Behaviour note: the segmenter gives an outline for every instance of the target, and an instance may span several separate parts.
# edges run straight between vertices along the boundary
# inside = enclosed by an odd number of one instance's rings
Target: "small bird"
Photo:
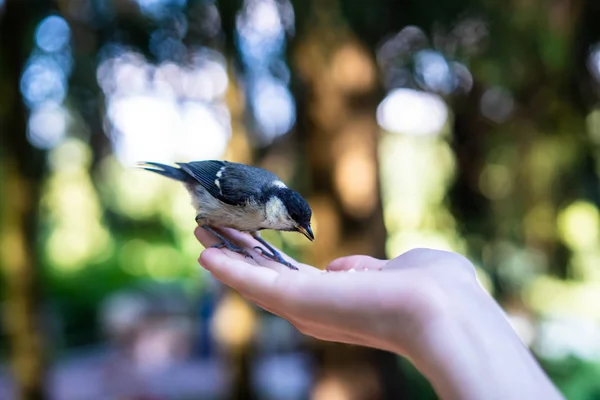
[[[217,160],[208,160],[185,163],[176,163],[179,168],[154,162],[144,162],[138,163],[142,168],[183,183],[192,197],[192,204],[196,210],[196,222],[223,242],[210,247],[225,248],[248,257],[253,258],[247,251],[234,244],[223,235],[215,231],[214,227],[226,227],[249,233],[270,251],[270,253],[257,246],[263,256],[287,266],[292,269],[298,269],[288,262],[259,235],[259,231],[266,229],[282,231],[297,231],[306,236],[310,241],[315,241],[311,226],[312,211],[306,200],[297,192],[289,188],[274,174],[264,169],[233,162]]]

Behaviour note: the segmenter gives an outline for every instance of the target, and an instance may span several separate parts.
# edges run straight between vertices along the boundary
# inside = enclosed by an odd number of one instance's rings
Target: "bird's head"
[[[306,200],[297,192],[286,187],[277,187],[268,194],[266,205],[266,215],[269,228],[284,231],[296,231],[301,233],[306,236],[309,240],[314,241],[314,235],[311,228],[311,223],[312,211]]]

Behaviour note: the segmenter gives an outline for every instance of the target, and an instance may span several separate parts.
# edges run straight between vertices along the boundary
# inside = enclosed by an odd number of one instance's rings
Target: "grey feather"
[[[143,163],[145,169],[184,183],[192,198],[192,203],[197,213],[196,220],[200,225],[229,227],[241,231],[254,232],[264,229],[295,230],[299,222],[292,218],[287,207],[291,206],[293,211],[299,207],[294,207],[297,201],[293,191],[287,189],[275,174],[261,168],[221,160],[208,160],[185,163],[176,163],[179,168],[152,162]],[[306,215],[310,221],[310,208]]]
[[[189,182],[194,180],[189,175],[182,170],[171,166],[159,163],[153,162],[142,162],[138,164],[145,170],[150,171],[177,181],[185,182]],[[143,166],[145,165],[152,166],[150,167]]]
[[[257,202],[260,198],[263,192],[264,187],[280,180],[276,175],[263,169],[242,164],[225,161],[209,160],[186,163],[177,163],[178,166],[192,176],[214,197],[227,204],[234,206],[245,205],[250,202]]]
[[[190,183],[185,186],[190,193],[192,198],[192,204],[196,210],[197,214],[197,221],[200,225],[219,226],[229,227],[241,231],[245,231],[249,232],[258,230],[269,227],[265,225],[266,215],[264,206],[254,201],[248,201],[245,206],[232,205],[221,202],[205,189],[203,185],[195,183]]]

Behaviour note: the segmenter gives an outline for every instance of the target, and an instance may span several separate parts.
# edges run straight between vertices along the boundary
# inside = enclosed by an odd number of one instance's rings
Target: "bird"
[[[281,231],[291,231],[300,232],[312,242],[316,239],[311,228],[312,210],[307,201],[296,191],[289,188],[277,175],[263,168],[224,160],[205,160],[188,162],[176,162],[177,167],[154,162],[138,162],[140,167],[176,181],[182,182],[191,196],[192,204],[196,211],[195,219],[197,224],[217,237],[221,242],[210,247],[225,248],[248,257],[253,258],[248,251],[234,244],[221,233],[217,232],[215,228],[225,227],[249,233],[269,251],[255,245],[262,255],[297,271],[297,267],[288,262],[270,244],[260,237],[259,232],[266,229]]]

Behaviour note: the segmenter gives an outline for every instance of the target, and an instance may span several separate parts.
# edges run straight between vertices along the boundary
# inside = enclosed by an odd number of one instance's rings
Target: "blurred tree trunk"
[[[383,217],[378,168],[378,138],[380,130],[376,121],[376,109],[382,94],[378,85],[377,69],[372,55],[340,21],[339,9],[336,2],[313,3],[305,26],[311,27],[298,40],[293,51],[294,64],[300,81],[296,88],[298,103],[297,132],[304,148],[304,162],[311,190],[307,191],[314,212],[316,241],[310,248],[309,262],[321,268],[337,257],[354,254],[365,254],[385,259],[386,232]],[[383,351],[344,345],[319,343],[319,358],[324,376],[331,374],[344,378],[353,399],[382,399],[401,398],[406,394],[398,364],[397,356]]]
[[[327,9],[317,6],[319,18],[315,18],[307,35],[297,42],[294,57],[294,63],[301,81],[296,90],[298,101],[298,134],[304,148],[305,168],[308,172],[311,198],[315,216],[318,239],[311,248],[310,261],[316,265],[323,267],[334,258],[351,254],[364,254],[384,258],[386,234],[383,218],[378,168],[378,138],[380,130],[377,124],[375,114],[381,93],[377,81],[377,70],[371,54],[347,29],[338,26],[334,16],[328,17]]]
[[[39,266],[36,240],[40,186],[44,170],[43,154],[28,143],[26,135],[26,112],[20,94],[20,77],[32,43],[32,24],[36,17],[26,2],[10,0],[5,5],[3,18],[0,22],[0,39],[2,54],[3,103],[0,117],[1,165],[0,169],[3,198],[0,214],[0,259],[6,285],[6,307],[3,312],[4,325],[10,339],[13,372],[17,385],[19,399],[45,399],[44,387],[46,363],[41,325],[42,309],[39,286]]]

